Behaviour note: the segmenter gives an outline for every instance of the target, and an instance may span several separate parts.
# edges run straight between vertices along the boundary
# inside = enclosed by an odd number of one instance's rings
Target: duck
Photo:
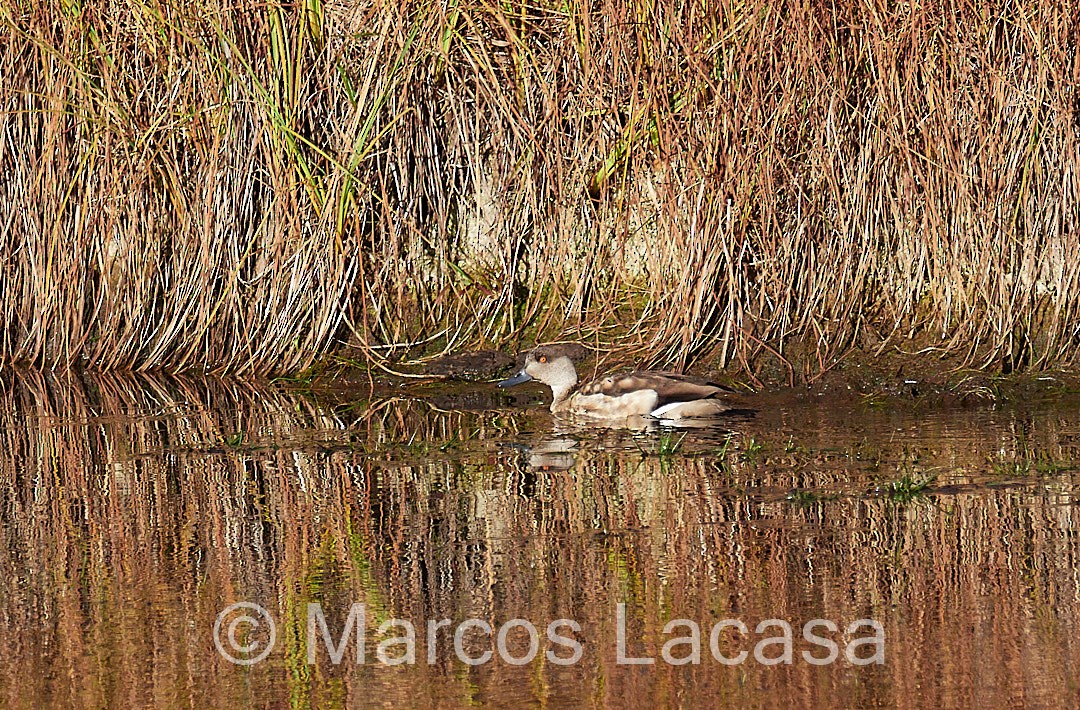
[[[500,387],[510,387],[535,380],[547,385],[552,391],[551,413],[558,415],[572,415],[603,419],[619,419],[637,416],[646,416],[663,420],[703,419],[748,409],[739,400],[735,391],[726,387],[688,376],[657,371],[637,371],[595,379],[579,385],[575,361],[586,351],[583,345],[571,343],[538,346],[526,354],[523,367],[517,374],[498,383]]]

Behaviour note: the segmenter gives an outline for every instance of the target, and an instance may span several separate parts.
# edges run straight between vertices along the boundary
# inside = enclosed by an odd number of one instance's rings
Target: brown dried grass
[[[607,0],[589,4],[364,2],[228,5],[215,0],[42,2],[0,1],[0,200],[11,207],[0,223],[0,361],[101,368],[285,372],[299,370],[346,343],[379,360],[420,344],[444,351],[467,346],[515,346],[540,338],[581,338],[605,347],[633,348],[649,363],[683,367],[701,358],[755,368],[769,354],[805,353],[803,375],[826,369],[850,348],[922,347],[970,364],[1003,368],[1066,366],[1077,357],[1080,287],[1077,9],[1071,2],[866,3]]]

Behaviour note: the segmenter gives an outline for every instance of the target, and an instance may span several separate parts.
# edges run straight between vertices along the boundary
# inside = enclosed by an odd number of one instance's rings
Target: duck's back
[[[728,388],[696,378],[677,374],[651,371],[639,371],[626,374],[610,376],[585,383],[580,388],[571,406],[577,411],[602,416],[627,416],[648,414],[668,418],[712,416],[736,407],[724,397],[735,393]]]

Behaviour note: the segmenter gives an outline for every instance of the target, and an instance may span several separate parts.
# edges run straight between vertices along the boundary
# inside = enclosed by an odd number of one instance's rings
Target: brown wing
[[[687,402],[730,394],[734,391],[722,386],[691,377],[677,374],[648,371],[639,371],[623,375],[616,375],[592,381],[581,386],[580,391],[584,394],[602,394],[614,397],[641,390],[654,390],[658,396],[657,407],[673,402]]]

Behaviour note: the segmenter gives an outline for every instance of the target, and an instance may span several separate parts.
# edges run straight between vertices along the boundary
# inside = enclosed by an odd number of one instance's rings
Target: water
[[[1080,413],[1071,403],[1034,401],[1011,407],[936,408],[901,402],[880,409],[867,402],[774,399],[754,417],[735,417],[719,428],[683,430],[569,427],[535,406],[541,395],[433,387],[316,395],[238,382],[73,377],[7,372],[0,384],[0,707],[663,707],[1068,707],[1078,705],[1080,587],[1075,503],[1080,465]],[[234,665],[215,646],[215,620],[237,601],[259,604],[275,623],[274,645],[258,664]],[[224,651],[249,661],[268,646],[268,625],[236,622],[237,610],[219,623],[218,641]],[[881,624],[883,664],[855,665],[844,656],[851,639],[873,637],[873,627],[844,630],[860,618]],[[791,664],[765,665],[754,653],[756,644],[782,634],[783,626],[756,627],[773,618],[792,627]],[[664,644],[692,632],[679,618],[700,628],[700,664],[672,665],[663,656]],[[406,621],[415,628],[415,663],[391,666],[378,660],[379,643],[406,633]],[[804,625],[813,619],[835,623],[810,629],[837,645],[836,661],[817,666],[801,656],[828,657],[829,648],[803,639]],[[364,662],[357,665],[355,636],[341,643],[349,614],[363,609]],[[713,657],[709,633],[726,618],[747,628],[720,630],[715,650],[744,662],[727,666]],[[762,646],[761,659],[784,658],[783,642]],[[576,623],[556,628],[564,642],[549,640],[547,624],[562,618]],[[383,646],[391,661],[409,650],[405,641]],[[877,645],[854,648],[855,657],[873,660]],[[673,659],[692,654],[687,643],[668,648]],[[538,635],[535,658],[530,658],[529,625]]]

